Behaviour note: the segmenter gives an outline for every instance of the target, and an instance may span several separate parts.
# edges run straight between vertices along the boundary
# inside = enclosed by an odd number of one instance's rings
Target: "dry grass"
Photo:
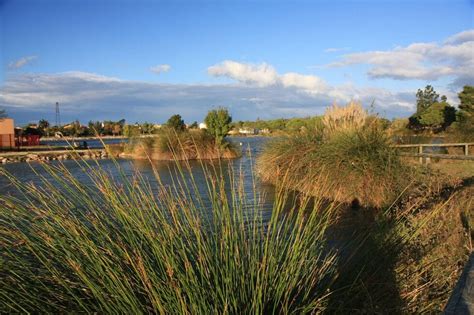
[[[348,210],[340,212],[338,222],[330,232],[344,252],[340,260],[339,272],[341,276],[336,282],[335,289],[340,289],[333,312],[340,313],[354,312],[391,314],[420,313],[441,313],[456,283],[469,254],[472,250],[472,226],[469,220],[474,214],[474,203],[471,196],[474,192],[474,185],[467,183],[452,186],[453,182],[440,173],[427,174],[427,181],[421,185],[413,185],[408,188],[397,203],[381,211],[370,209]]]
[[[412,179],[413,172],[401,163],[396,149],[392,147],[390,139],[381,126],[377,117],[370,116],[356,103],[351,103],[345,108],[334,106],[327,111],[323,119],[323,127],[304,134],[291,135],[274,141],[268,145],[258,160],[258,170],[263,180],[270,183],[275,182],[276,177],[286,175],[289,179],[288,188],[311,194],[323,193],[326,198],[349,203],[355,200],[362,205],[380,207],[390,203]]]
[[[404,207],[405,219],[404,229],[409,229],[412,224],[422,223],[418,237],[412,238],[402,249],[395,268],[401,296],[405,303],[405,313],[441,313],[460,275],[469,255],[472,251],[472,225],[471,221],[474,214],[474,203],[472,199],[474,192],[474,186],[461,186],[457,188],[446,188],[434,195],[415,198],[411,200],[409,204]]]
[[[366,110],[362,107],[360,103],[352,101],[347,105],[342,107],[335,104],[327,108],[323,117],[322,121],[324,128],[324,134],[327,139],[329,139],[336,134],[342,132],[350,133],[359,130],[365,126],[367,122],[369,116]]]

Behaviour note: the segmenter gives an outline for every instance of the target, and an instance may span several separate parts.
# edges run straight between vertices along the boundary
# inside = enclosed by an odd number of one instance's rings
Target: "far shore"
[[[43,137],[39,140],[42,141],[57,141],[72,140],[70,141],[77,140],[89,140],[108,139],[126,139],[129,137],[125,136],[98,136],[78,137],[66,136],[61,138],[53,137]],[[142,135],[145,136],[149,136],[147,135]]]

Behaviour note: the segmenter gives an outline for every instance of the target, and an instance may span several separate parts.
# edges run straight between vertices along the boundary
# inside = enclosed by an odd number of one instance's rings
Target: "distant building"
[[[272,132],[267,128],[265,128],[258,131],[260,132],[258,133],[263,134],[269,134]]]
[[[75,128],[75,127],[74,123],[69,123],[71,124],[67,124],[63,126],[63,129],[68,130]]]
[[[0,148],[7,148],[11,149],[15,147],[15,136],[14,123],[13,119],[9,118],[2,118],[4,119],[0,119]]]
[[[15,128],[15,146],[17,147],[28,146],[36,146],[40,145],[41,132],[39,129],[30,127],[29,126],[25,129],[18,127]]]
[[[229,131],[228,134],[229,135],[238,135],[239,134],[239,130],[235,129],[233,129]]]
[[[207,124],[202,122],[202,123],[199,124],[199,129],[207,129]]]
[[[243,127],[245,128],[239,128],[239,132],[240,134],[249,135],[254,135],[258,133],[258,131],[256,129],[247,127]]]

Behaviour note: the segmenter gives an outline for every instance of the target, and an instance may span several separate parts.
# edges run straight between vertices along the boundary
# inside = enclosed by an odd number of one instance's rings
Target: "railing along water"
[[[439,144],[405,144],[395,145],[394,147],[403,149],[408,148],[418,148],[417,153],[403,152],[400,154],[404,156],[418,157],[420,163],[423,163],[423,158],[425,158],[427,164],[429,163],[431,158],[447,159],[462,160],[474,160],[474,155],[469,155],[469,147],[474,145],[474,143],[441,143]],[[423,149],[428,147],[435,148],[444,147],[462,147],[464,153],[463,155],[457,154],[447,154],[425,153]]]

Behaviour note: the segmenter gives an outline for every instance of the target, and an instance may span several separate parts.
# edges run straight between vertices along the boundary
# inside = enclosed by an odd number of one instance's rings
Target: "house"
[[[239,128],[239,132],[240,134],[249,135],[254,135],[258,133],[256,129],[247,127],[243,127],[245,128]]]
[[[207,127],[206,123],[203,123],[203,122],[199,124],[199,129],[207,129]]]
[[[24,129],[20,127],[16,127],[14,133],[15,131],[15,146],[19,148],[19,147],[26,146],[36,146],[40,145],[40,142],[41,132],[39,129],[28,126],[26,129]]]
[[[0,119],[0,149],[4,149],[6,148],[11,149],[15,147],[15,138],[14,123],[13,119],[9,118],[2,118],[4,119]]]

